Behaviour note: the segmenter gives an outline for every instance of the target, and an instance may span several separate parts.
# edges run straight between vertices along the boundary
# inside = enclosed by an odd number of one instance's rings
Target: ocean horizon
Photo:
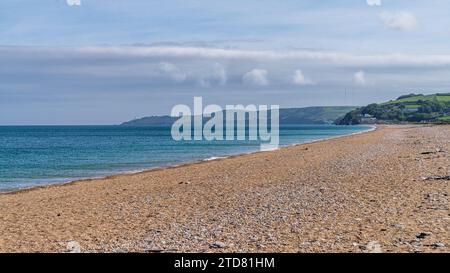
[[[0,126],[0,191],[6,191],[67,182],[91,178],[103,177],[119,173],[136,172],[159,167],[165,167],[204,160],[208,160],[259,151],[260,141],[193,141],[174,141],[171,137],[170,126],[142,126],[136,127],[109,125],[93,126]],[[371,126],[310,125],[301,124],[297,125],[280,125],[280,147],[309,142],[352,134],[369,130]]]

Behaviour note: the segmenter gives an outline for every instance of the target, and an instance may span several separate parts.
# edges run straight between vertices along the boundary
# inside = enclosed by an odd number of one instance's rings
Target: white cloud
[[[315,83],[313,82],[303,74],[302,70],[295,70],[294,73],[292,80],[293,83],[297,85],[310,85]]]
[[[172,79],[177,82],[181,82],[185,80],[186,80],[187,76],[185,73],[183,73],[179,67],[171,63],[163,62],[161,63],[160,63],[158,67],[160,72],[167,75]]]
[[[417,26],[418,22],[415,15],[413,13],[407,12],[384,12],[380,13],[380,18],[384,24],[386,26],[393,29],[402,30],[411,30],[413,29]]]
[[[198,80],[198,84],[202,87],[210,87],[211,85],[210,81],[207,79],[203,78],[199,78]]]
[[[352,66],[360,67],[365,66],[433,66],[450,65],[450,54],[445,55],[443,54],[436,55],[430,54],[389,54],[367,55],[359,55],[346,53],[334,52],[300,51],[286,51],[282,52],[276,51],[242,50],[235,50],[211,48],[185,47],[89,47],[67,48],[55,48],[35,47],[33,48],[17,48],[16,51],[25,52],[34,52],[37,54],[48,54],[75,55],[82,54],[86,56],[94,56],[98,55],[114,57],[136,57],[150,58],[154,57],[175,58],[210,59],[220,61],[225,59],[230,60],[287,61],[305,61],[324,62],[335,65]],[[0,48],[0,51],[8,51],[8,48]]]
[[[254,69],[244,74],[243,78],[243,82],[246,84],[252,85],[265,86],[269,84],[267,77],[268,73],[268,71],[263,69]]]
[[[81,6],[81,0],[67,0],[66,3],[67,1],[67,5],[72,6]]]
[[[210,71],[205,75],[201,77],[198,81],[199,84],[204,87],[208,87],[214,84],[221,85],[219,86],[223,86],[226,84],[227,80],[227,71],[225,67],[221,64],[216,62],[213,66],[212,70]]]
[[[382,1],[380,0],[366,0],[367,4],[370,6],[380,6],[382,5]]]
[[[353,80],[356,85],[358,85],[362,86],[366,85],[366,79],[365,72],[361,70],[361,71],[356,72],[353,77]]]
[[[220,85],[225,85],[227,81],[227,73],[226,69],[223,65],[219,63],[215,63],[213,69],[211,77],[214,80]]]

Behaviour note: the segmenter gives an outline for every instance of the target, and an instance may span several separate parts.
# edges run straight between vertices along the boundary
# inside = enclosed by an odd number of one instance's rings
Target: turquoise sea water
[[[251,152],[259,150],[259,143],[254,141],[183,141],[179,142],[172,140],[169,126],[130,127],[119,126],[0,126],[0,191],[8,190],[62,182],[92,177],[99,177],[121,172],[136,171],[154,167],[173,165],[181,163]],[[299,125],[280,126],[280,144],[283,146],[350,134],[370,129],[368,126]]]

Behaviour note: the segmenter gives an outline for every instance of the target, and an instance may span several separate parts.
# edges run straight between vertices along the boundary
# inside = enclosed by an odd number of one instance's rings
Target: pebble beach
[[[35,188],[0,194],[0,252],[272,252],[450,252],[450,126],[383,125],[371,132],[282,148],[276,151],[256,153],[167,168]]]

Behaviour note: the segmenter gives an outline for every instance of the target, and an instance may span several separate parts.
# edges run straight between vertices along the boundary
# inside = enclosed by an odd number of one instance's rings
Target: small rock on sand
[[[397,229],[403,230],[405,228],[404,225],[400,224],[394,224],[393,227]]]
[[[429,236],[433,234],[430,232],[421,232],[417,234],[416,237],[416,238],[420,239],[424,239],[424,238]]]
[[[226,244],[221,242],[213,242],[215,243],[211,244],[211,248],[225,248],[226,246]]]
[[[70,241],[68,242],[67,243],[67,248],[68,252],[73,253],[81,253],[81,247],[79,243],[75,241]]]
[[[366,252],[371,253],[382,253],[382,249],[380,243],[377,241],[370,241],[366,246]]]
[[[440,242],[435,242],[437,243],[433,243],[431,246],[435,248],[441,248],[445,247],[445,244]]]

